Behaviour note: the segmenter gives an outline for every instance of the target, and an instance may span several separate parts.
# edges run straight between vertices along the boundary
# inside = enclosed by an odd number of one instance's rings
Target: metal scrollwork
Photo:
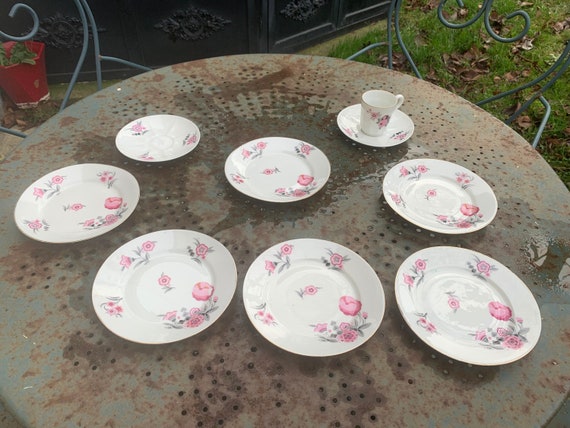
[[[77,48],[83,46],[83,26],[81,20],[75,17],[65,16],[57,12],[54,16],[42,20],[36,38],[37,40],[57,49],[66,48]]]
[[[168,34],[170,39],[174,41],[181,39],[184,40],[198,40],[206,38],[218,31],[231,22],[220,17],[215,16],[204,10],[192,7],[188,9],[175,11],[173,15],[160,21],[155,27],[162,30]]]
[[[0,37],[17,42],[29,40],[33,38],[36,34],[38,30],[39,26],[39,20],[38,16],[34,10],[29,6],[22,3],[18,3],[13,5],[9,13],[9,17],[13,18],[20,9],[25,10],[30,14],[33,20],[33,26],[31,30],[28,34],[21,36],[13,36],[6,33],[0,31]]]
[[[308,20],[312,16],[316,14],[319,8],[326,4],[326,0],[294,0],[289,2],[283,10],[282,9],[280,13],[292,19],[304,22]]]
[[[462,23],[454,23],[450,22],[444,17],[443,10],[448,0],[441,0],[438,7],[438,17],[442,24],[449,28],[456,29],[466,28],[478,20],[484,15],[484,24],[487,32],[496,41],[504,43],[511,43],[522,39],[528,32],[530,28],[530,17],[526,12],[521,10],[510,13],[504,17],[508,20],[517,17],[521,17],[524,21],[524,27],[518,35],[508,38],[503,37],[496,33],[491,25],[490,18],[494,0],[484,0],[483,4],[475,15],[467,21]],[[462,8],[465,6],[462,0],[456,0],[457,5]]]

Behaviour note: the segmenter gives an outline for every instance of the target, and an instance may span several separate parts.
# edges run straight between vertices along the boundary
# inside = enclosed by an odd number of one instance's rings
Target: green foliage
[[[473,103],[532,81],[548,69],[560,55],[570,37],[570,3],[566,0],[546,0],[534,2],[514,0],[496,1],[490,17],[490,25],[496,33],[503,37],[514,37],[524,29],[524,20],[517,16],[507,19],[507,15],[522,9],[531,16],[531,25],[527,36],[520,41],[512,43],[500,43],[491,38],[486,30],[483,17],[464,29],[447,29],[441,23],[437,15],[438,0],[405,0],[400,13],[400,26],[402,37],[420,72],[425,79],[454,92]],[[570,77],[569,70],[545,95],[552,107],[552,113],[537,149],[570,189],[570,182]],[[331,57],[345,58],[371,43],[386,40],[386,32],[382,29],[374,28],[371,32],[356,38],[345,38],[328,53]],[[513,128],[528,140],[532,141],[544,114],[544,106],[536,102],[512,124]],[[531,96],[533,87],[498,101],[482,106],[497,118],[504,119]],[[460,8],[456,2],[448,1],[444,9],[444,15],[452,23],[465,22],[474,17],[482,3],[478,0],[464,0],[464,6]],[[387,67],[387,47],[379,47],[362,55],[356,60]],[[402,72],[413,73],[394,39],[394,68]]]
[[[11,50],[10,55],[8,55],[4,46],[2,45],[0,48],[0,66],[7,66],[17,64],[27,64],[34,65],[35,61],[34,59],[37,55],[32,51],[22,42],[18,42],[14,44]]]

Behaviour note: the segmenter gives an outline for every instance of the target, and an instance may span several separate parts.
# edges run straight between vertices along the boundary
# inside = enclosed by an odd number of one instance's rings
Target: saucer
[[[124,155],[132,159],[147,162],[160,162],[175,159],[185,155],[195,149],[200,139],[200,133],[197,125],[188,119],[179,116],[162,114],[143,117],[130,122],[119,131],[116,137],[116,147]]]
[[[377,137],[370,136],[363,133],[360,128],[360,116],[361,106],[358,104],[347,107],[340,112],[337,117],[337,123],[341,131],[348,137],[354,141],[364,145],[375,147],[389,147],[401,144],[409,139],[412,135],[414,131],[414,125],[409,116],[399,110],[395,110],[384,134]]]

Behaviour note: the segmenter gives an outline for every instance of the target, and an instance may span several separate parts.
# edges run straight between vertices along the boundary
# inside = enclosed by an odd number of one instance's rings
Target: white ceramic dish
[[[200,139],[200,132],[196,124],[186,118],[173,115],[161,114],[148,116],[134,120],[123,127],[116,136],[116,147],[124,155],[132,159],[147,162],[160,162],[175,159],[183,156],[195,149]]]
[[[383,194],[388,204],[401,216],[412,223],[431,231],[447,234],[460,234],[472,232],[479,230],[491,223],[497,213],[497,200],[491,187],[481,178],[469,170],[453,163],[435,159],[415,159],[405,161],[396,165],[388,171],[383,182]]]
[[[35,240],[52,243],[66,243],[80,241],[104,234],[123,223],[132,213],[138,202],[140,194],[139,186],[135,177],[125,170],[112,166],[100,164],[78,164],[53,171],[34,182],[23,193],[16,204],[14,215],[17,226],[25,235]]]
[[[408,140],[412,135],[414,131],[414,125],[412,120],[404,113],[400,110],[395,110],[384,134],[377,137],[370,136],[362,132],[360,128],[360,116],[361,106],[358,104],[347,107],[340,112],[337,117],[337,123],[341,131],[348,137],[354,141],[364,145],[375,147],[389,147],[401,144]]]
[[[229,182],[234,188],[248,196],[265,201],[274,202],[293,202],[310,197],[323,187],[330,175],[330,164],[324,153],[314,146],[296,139],[281,137],[267,137],[251,141],[234,150],[228,157],[225,164],[225,174]]]
[[[203,331],[217,320],[229,305],[236,289],[237,275],[235,263],[229,251],[217,240],[201,233],[187,230],[164,230],[143,235],[123,245],[111,254],[98,271],[92,289],[92,300],[95,311],[101,322],[111,331],[122,338],[135,342],[149,344],[160,344],[182,340]]]
[[[406,259],[399,268],[395,283],[395,293],[398,306],[406,322],[418,337],[434,349],[454,359],[468,363],[486,366],[506,364],[517,360],[528,354],[539,340],[541,329],[541,315],[537,304],[531,292],[517,276],[501,263],[480,253],[466,249],[451,247],[432,247],[417,252]]]
[[[364,259],[349,249],[333,242],[315,239],[295,239],[275,245],[263,252],[251,265],[244,280],[243,297],[246,311],[255,328],[268,340],[279,347],[293,353],[309,356],[328,356],[344,353],[356,348],[371,338],[379,327],[385,310],[385,299],[382,285],[377,275]]]

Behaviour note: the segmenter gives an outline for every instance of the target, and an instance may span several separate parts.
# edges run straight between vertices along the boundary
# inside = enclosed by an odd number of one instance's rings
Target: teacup
[[[396,95],[384,90],[370,90],[363,93],[361,99],[361,106],[360,127],[362,132],[373,137],[381,136],[385,131],[393,113],[401,106],[404,101],[404,96],[400,94]]]

